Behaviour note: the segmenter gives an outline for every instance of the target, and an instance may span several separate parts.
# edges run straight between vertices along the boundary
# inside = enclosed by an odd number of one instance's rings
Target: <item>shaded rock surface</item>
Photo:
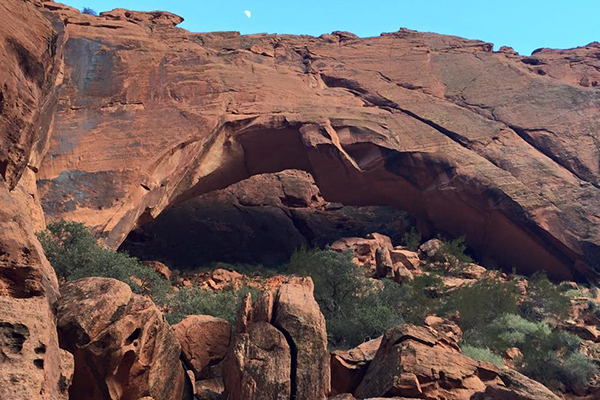
[[[192,315],[187,317],[173,327],[174,334],[182,348],[182,358],[194,373],[196,379],[201,379],[206,368],[218,363],[225,357],[230,342],[231,330],[231,324],[225,320],[207,315]]]
[[[594,86],[597,44],[558,53],[544,50],[534,55],[550,66],[572,65],[572,78],[551,72],[540,74],[527,59],[507,50],[493,52],[491,43],[406,30],[364,39],[340,32],[318,37],[275,35],[240,35],[234,32],[195,34],[173,27],[180,19],[168,13],[110,12],[94,18],[47,1],[42,4],[64,37],[64,80],[60,90],[53,135],[38,178],[45,210],[50,219],[66,217],[94,226],[112,248],[119,247],[131,230],[158,216],[167,207],[259,174],[298,168],[311,173],[326,200],[351,205],[387,205],[411,212],[418,220],[420,230],[427,235],[436,232],[457,236],[465,234],[477,257],[490,266],[516,267],[521,273],[543,268],[559,279],[596,278],[600,257],[599,123],[600,91]]]
[[[194,198],[164,211],[157,219],[142,225],[130,233],[120,248],[141,258],[162,260],[174,268],[185,269],[216,261],[234,263],[259,263],[267,265],[276,265],[286,262],[293,251],[304,245],[308,247],[323,247],[345,236],[364,236],[371,232],[380,232],[389,236],[397,243],[412,220],[406,213],[389,207],[355,207],[329,203],[323,199],[312,177],[304,171],[291,170],[278,173],[257,175],[223,189]]]
[[[69,392],[70,398],[103,400],[110,399],[137,399],[147,395],[155,400],[188,399],[192,395],[180,358],[181,348],[162,314],[148,298],[133,294],[127,284],[110,278],[85,278],[65,284],[62,290],[62,296],[57,305],[58,329],[61,346],[73,354],[75,358],[75,374]]]
[[[234,339],[224,363],[225,396],[230,400],[253,399],[306,399],[325,400],[330,392],[330,370],[325,321],[312,294],[314,286],[309,278],[293,278],[288,282],[280,286],[276,293],[266,292],[252,304],[249,294],[243,301],[238,314]]]
[[[51,24],[30,1],[7,0],[0,3],[0,399],[28,399],[61,400],[68,398],[68,389],[73,373],[73,356],[59,348],[54,314],[51,305],[58,296],[58,283],[54,272],[44,255],[35,233],[45,227],[35,183],[35,173],[38,169],[48,137],[55,97],[56,86],[60,80],[60,59],[58,45],[59,37]]]
[[[353,393],[356,388],[362,380],[382,341],[382,337],[371,340],[349,350],[336,350],[331,353],[331,383],[332,395],[348,393]]]
[[[363,379],[354,394],[359,398],[400,396],[433,399],[469,399],[473,394],[484,391],[487,385],[501,382],[496,367],[490,364],[477,362],[461,354],[455,341],[439,334],[435,330],[411,325],[400,325],[387,331],[383,338],[380,346]]]

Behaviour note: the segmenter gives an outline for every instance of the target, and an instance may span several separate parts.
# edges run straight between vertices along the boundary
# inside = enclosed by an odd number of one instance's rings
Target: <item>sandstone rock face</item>
[[[55,320],[51,306],[58,296],[58,283],[53,270],[44,255],[34,233],[44,228],[44,221],[35,184],[35,175],[44,152],[54,104],[56,100],[53,96],[59,79],[60,59],[58,47],[59,38],[51,25],[30,1],[7,0],[0,3],[0,399],[32,399],[55,400],[66,399],[73,372],[73,356],[59,348]]]
[[[381,344],[362,381],[356,390],[355,395],[360,398],[400,396],[433,399],[469,400],[473,394],[484,391],[487,385],[501,383],[497,368],[491,364],[477,362],[461,354],[454,340],[438,334],[435,330],[409,325],[400,325],[387,331],[382,340]]]
[[[502,380],[503,385],[491,385],[486,388],[485,392],[475,395],[473,400],[559,400],[560,398],[540,383],[536,382],[517,372],[509,369],[502,369],[499,376]]]
[[[37,171],[46,142],[51,115],[57,99],[53,97],[55,86],[60,82],[57,78],[58,62],[59,57],[56,57],[59,38],[51,24],[34,6],[31,1],[5,0],[0,6],[0,14],[2,18],[0,25],[0,38],[2,45],[0,49],[0,178],[6,182],[10,189],[15,188],[27,166]]]
[[[325,400],[330,392],[330,368],[324,319],[312,294],[314,288],[309,278],[292,278],[289,282],[282,285],[274,295],[266,291],[253,305],[248,295],[244,300],[239,311],[236,326],[236,334],[225,361],[223,370],[226,398],[231,400],[276,399],[306,399]]]
[[[170,328],[157,308],[149,299],[132,293],[128,285],[117,280],[105,278],[87,278],[65,284],[62,290],[62,296],[57,305],[58,328],[61,345],[75,356],[75,373],[69,393],[70,398],[97,400],[137,399],[147,395],[156,400],[170,400],[191,398],[191,388],[187,386],[187,381],[183,367],[179,358],[181,350]]]
[[[193,315],[187,317],[179,323],[173,326],[174,334],[181,346],[182,350],[182,357],[187,364],[194,373],[196,380],[202,379],[205,368],[218,363],[225,357],[229,345],[231,333],[231,325],[227,321],[222,319],[204,315]]]
[[[374,358],[381,343],[383,336],[364,343],[350,350],[345,351],[341,350],[336,350],[331,353],[331,387],[333,395],[347,393],[353,393],[356,388],[364,376],[370,363]]]
[[[241,36],[235,32],[196,34],[172,27],[179,20],[173,15],[117,11],[93,18],[44,1],[44,7],[62,29],[65,70],[50,147],[39,174],[45,209],[51,218],[69,217],[96,227],[109,245],[116,248],[132,229],[158,216],[166,207],[259,174],[297,168],[311,173],[326,200],[352,205],[389,205],[413,213],[425,235],[435,232],[458,236],[463,234],[484,264],[512,267],[527,273],[543,267],[556,278],[595,277],[600,258],[600,188],[598,141],[600,92],[593,84],[597,44],[556,54],[545,50],[534,55],[549,65],[574,65],[573,79],[532,69],[532,62],[509,51],[494,52],[490,43],[405,30],[363,40],[341,31],[318,38],[277,35]],[[574,55],[585,61],[575,68]]]

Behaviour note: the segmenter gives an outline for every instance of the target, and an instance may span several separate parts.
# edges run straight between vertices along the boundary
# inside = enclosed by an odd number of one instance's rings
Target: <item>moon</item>
[[[251,12],[249,10],[245,10],[244,13],[247,17],[247,18],[251,18],[252,16]]]

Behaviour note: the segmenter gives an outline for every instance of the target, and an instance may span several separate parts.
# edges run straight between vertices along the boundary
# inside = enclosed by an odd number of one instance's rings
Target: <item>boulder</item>
[[[191,315],[172,327],[174,334],[182,348],[182,358],[187,367],[193,371],[196,380],[206,376],[206,368],[216,364],[223,360],[226,354],[230,342],[231,330],[231,324],[227,321],[223,319],[205,315]]]
[[[496,367],[487,363],[477,362],[461,354],[457,344],[454,340],[445,336],[430,328],[410,325],[399,325],[387,331],[383,337],[381,344],[362,381],[354,393],[358,398],[403,396],[408,397],[468,400],[474,394],[482,391],[490,384],[501,384]]]
[[[382,341],[382,337],[378,337],[349,350],[335,350],[331,352],[331,391],[332,395],[347,393],[353,393],[365,374],[370,363],[373,359]]]
[[[375,264],[376,268],[375,275],[376,277],[381,278],[386,277],[392,273],[395,272],[390,255],[389,249],[382,247],[376,248],[375,257]]]
[[[278,291],[275,301],[274,308],[273,325],[283,332],[290,343],[290,347],[295,354],[295,393],[298,399],[306,399],[321,400],[326,398],[330,391],[330,369],[326,327],[325,320],[313,296],[314,286],[311,278],[292,278],[290,282],[281,286]]]
[[[527,377],[513,370],[505,368],[499,371],[499,376],[502,380],[502,384],[493,384],[488,386],[483,393],[479,393],[473,396],[472,400],[560,400],[560,398],[542,384]]]
[[[150,267],[164,279],[168,281],[171,281],[172,273],[168,266],[158,261],[144,261],[143,264]]]
[[[355,255],[357,264],[363,266],[375,267],[374,271],[376,275],[381,277],[386,276],[392,271],[393,263],[389,252],[393,250],[393,246],[390,238],[384,235],[377,233],[369,233],[366,238],[352,237],[342,238],[331,244],[330,248],[337,251],[352,250]]]
[[[213,378],[212,379],[197,381],[195,387],[196,400],[221,400],[224,398],[222,397],[224,388],[223,383],[221,380]]]
[[[224,382],[227,399],[236,400],[289,400],[292,393],[290,375],[292,368],[292,355],[290,347],[283,333],[267,322],[257,322],[249,325],[246,331],[236,335],[225,361],[224,370]]]
[[[240,307],[236,323],[236,333],[224,362],[223,371],[225,394],[229,400],[278,399],[300,398],[304,399],[325,400],[330,391],[330,369],[324,318],[313,296],[313,285],[310,278],[292,278],[287,282],[280,286],[275,294],[265,293],[252,304],[250,295],[246,296]]]
[[[437,239],[431,239],[420,245],[419,250],[423,253],[428,257],[430,258],[434,256],[440,248],[441,248],[442,244],[441,240]]]
[[[70,398],[97,400],[114,400],[126,398],[137,398],[147,393],[155,400],[177,400],[191,398],[191,389],[180,358],[181,349],[171,329],[158,309],[148,298],[134,294],[127,284],[114,279],[92,277],[67,283],[62,289],[62,297],[57,303],[58,332],[61,346],[73,354],[75,359],[75,373],[69,393]]]
[[[406,268],[411,271],[416,271],[420,270],[420,260],[419,256],[417,252],[412,251],[402,248],[395,248],[392,250],[390,250],[391,262],[395,265],[399,263],[401,264]]]

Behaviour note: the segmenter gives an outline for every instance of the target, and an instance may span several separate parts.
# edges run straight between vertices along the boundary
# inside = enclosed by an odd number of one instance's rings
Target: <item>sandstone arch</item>
[[[376,38],[360,39],[339,33],[318,38],[270,35],[241,36],[235,33],[193,34],[173,27],[176,20],[128,16],[113,12],[96,17],[72,15],[69,9],[54,10],[52,17],[63,21],[65,71],[48,152],[37,177],[47,217],[78,219],[96,227],[110,246],[117,247],[133,227],[155,217],[170,205],[258,174],[293,168],[311,172],[326,199],[352,205],[391,205],[415,214],[423,230],[465,235],[482,260],[524,272],[545,269],[558,278],[596,278],[600,261],[600,144],[598,140],[600,91],[557,75],[540,76],[523,58],[510,52],[492,52],[489,43],[404,30]],[[587,63],[593,63],[594,45],[575,50]],[[565,62],[561,57],[543,55],[548,63]]]

